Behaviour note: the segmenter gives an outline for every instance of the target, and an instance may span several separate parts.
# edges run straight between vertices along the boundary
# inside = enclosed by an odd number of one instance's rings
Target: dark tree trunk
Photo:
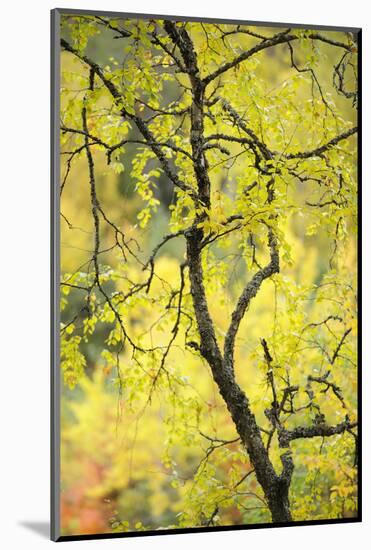
[[[269,501],[269,506],[272,517],[272,521],[275,523],[286,523],[292,521],[290,509],[290,505],[288,495],[288,487],[280,487],[280,483],[279,481]]]
[[[201,229],[195,228],[187,234],[187,256],[192,298],[200,336],[200,352],[210,366],[214,379],[230,413],[238,433],[254,467],[257,479],[263,489],[274,522],[290,522],[291,518],[288,494],[292,471],[288,472],[293,464],[286,452],[283,459],[284,472],[281,476],[277,475],[270,460],[254,415],[251,411],[247,397],[236,381],[233,367],[230,363],[225,361],[219,350],[213,325],[208,308],[203,279],[201,260],[201,245],[203,233]],[[286,463],[290,467],[286,473],[285,469]]]
[[[214,379],[230,413],[239,435],[254,468],[257,479],[264,491],[274,522],[291,522],[288,494],[293,464],[291,458],[283,460],[283,474],[277,475],[271,462],[254,415],[251,411],[247,397],[236,381],[234,373],[233,356],[234,340],[241,320],[252,297],[255,296],[263,280],[278,270],[279,263],[275,237],[269,230],[269,246],[271,250],[271,262],[257,274],[246,288],[237,306],[236,313],[232,321],[228,337],[229,341],[227,353],[223,356],[218,346],[213,323],[209,311],[203,280],[201,257],[204,234],[200,224],[206,217],[201,208],[192,228],[185,233],[187,244],[187,259],[193,304],[200,337],[200,352],[209,364]],[[197,192],[198,206],[210,208],[210,182],[204,146],[204,102],[205,84],[201,79],[197,62],[197,56],[193,44],[185,28],[179,28],[170,21],[164,21],[164,27],[174,43],[179,49],[192,86],[191,125],[191,143],[194,173],[198,188]]]

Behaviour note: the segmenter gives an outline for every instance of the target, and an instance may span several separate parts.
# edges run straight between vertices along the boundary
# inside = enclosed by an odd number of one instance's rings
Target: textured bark
[[[306,427],[302,427],[300,426],[292,430],[286,430],[284,436],[290,441],[301,438],[326,437],[330,437],[334,435],[341,434],[354,428],[357,426],[357,422],[349,422],[349,420],[345,420],[345,421],[333,426],[325,424],[325,422]]]
[[[225,339],[224,350],[224,356],[226,361],[232,366],[234,361],[234,346],[236,337],[240,324],[251,301],[256,295],[264,280],[279,272],[279,256],[276,239],[271,229],[268,227],[268,241],[270,249],[270,260],[269,264],[258,271],[255,274],[244,289],[232,314],[231,322]]]
[[[197,55],[194,49],[193,42],[184,28],[178,28],[173,22],[165,21],[163,26],[167,32],[179,49],[191,83],[192,91],[191,118],[191,134],[190,138],[192,150],[193,166],[198,187],[198,198],[201,203],[208,208],[210,207],[210,182],[207,167],[207,160],[205,156],[204,145],[204,96],[205,86],[200,76],[197,60]]]
[[[212,320],[209,311],[203,281],[203,274],[201,262],[201,243],[203,234],[201,229],[196,228],[186,234],[187,242],[187,258],[193,303],[200,336],[200,352],[209,364],[214,379],[230,413],[237,431],[254,467],[257,479],[264,491],[274,522],[286,522],[291,521],[288,493],[291,477],[285,469],[285,457],[283,461],[285,475],[277,475],[270,460],[254,415],[251,410],[247,396],[237,383],[231,363],[223,358],[218,345]],[[292,474],[292,461],[290,467]]]
[[[233,347],[238,328],[249,302],[256,294],[263,280],[278,270],[279,262],[274,235],[269,231],[269,244],[271,251],[271,260],[268,266],[259,271],[245,289],[236,307],[229,332],[229,348],[223,357],[218,345],[213,322],[210,315],[203,281],[202,258],[202,244],[204,237],[203,229],[199,227],[206,214],[200,214],[192,228],[185,232],[187,244],[187,259],[193,304],[200,337],[200,352],[209,364],[214,380],[235,424],[237,431],[254,467],[257,479],[263,489],[274,522],[286,522],[291,521],[288,495],[289,479],[278,476],[275,471],[263,442],[260,431],[246,395],[235,379],[233,364]],[[205,86],[200,76],[197,61],[197,57],[192,41],[184,28],[180,28],[170,21],[164,21],[164,28],[179,49],[191,83],[192,91],[191,120],[191,141],[194,171],[197,183],[199,200],[205,207],[210,208],[210,183],[204,149],[204,92]]]

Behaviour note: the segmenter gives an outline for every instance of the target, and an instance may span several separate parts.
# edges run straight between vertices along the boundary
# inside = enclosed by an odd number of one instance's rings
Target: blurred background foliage
[[[152,393],[152,381],[160,356],[141,356],[137,362],[114,334],[115,322],[110,315],[89,325],[91,316],[82,291],[62,286],[61,320],[68,346],[64,360],[61,421],[61,519],[63,534],[89,533],[209,525],[211,515],[214,524],[231,525],[271,521],[262,491],[252,474],[241,481],[251,468],[247,456],[236,442],[214,445],[207,436],[225,441],[237,438],[234,426],[217,391],[208,368],[195,350],[185,346],[185,334],[197,341],[196,332],[185,323],[166,361],[175,388],[172,392],[162,377]],[[321,375],[327,370],[326,353],[332,355],[346,327],[352,327],[331,374],[343,393],[348,413],[354,419],[357,405],[356,310],[356,165],[353,141],[334,162],[344,167],[344,178],[349,184],[348,209],[322,209],[320,215],[304,205],[307,200],[319,201],[318,184],[296,180],[282,189],[283,203],[302,206],[285,214],[280,228],[285,238],[285,255],[279,275],[264,284],[241,324],[236,352],[236,372],[262,427],[265,423],[264,409],[271,403],[260,339],[268,336],[278,374],[290,370],[291,383],[305,387],[308,374]],[[295,52],[297,66],[314,67],[330,108],[326,108],[310,75],[292,69],[288,47],[278,46],[257,54],[233,73],[225,76],[227,94],[274,151],[289,147],[308,150],[345,123],[354,126],[357,118],[351,100],[333,93],[332,73],[340,53],[324,43],[314,45],[304,35]],[[105,150],[94,148],[97,190],[103,209],[128,238],[139,243],[137,255],[145,262],[163,235],[187,224],[187,212],[166,176],[158,171],[154,160],[133,143],[118,152],[108,166]],[[325,439],[317,438],[293,442],[297,456],[291,494],[294,520],[352,517],[356,512],[356,476],[353,436],[348,434]],[[75,156],[69,168],[66,153],[61,156],[61,181],[69,171],[61,200],[61,278],[79,285],[89,278],[89,264],[93,250],[93,223],[85,153]],[[164,107],[178,100],[179,88],[176,78],[166,78],[160,68],[156,74],[154,46],[143,44],[144,51],[132,53],[139,43],[114,39],[115,33],[90,18],[64,17],[61,32],[109,72],[127,60],[126,70],[145,73],[145,63],[150,63],[159,83],[153,97],[140,80],[136,85],[145,98]],[[166,317],[159,323],[167,284],[177,287],[185,250],[182,237],[170,240],[159,252],[151,292],[136,295],[124,310],[132,334],[146,344],[166,345],[175,317]],[[252,271],[252,250],[246,234],[209,247],[207,254],[206,286],[219,338],[224,337],[237,296]],[[81,126],[81,107],[88,80],[87,67],[68,52],[61,52],[61,119],[66,126]],[[106,288],[112,292],[126,289],[126,280],[144,280],[140,267],[129,257],[126,262],[114,247],[114,231],[107,223],[102,225],[100,262]],[[212,181],[215,190],[214,201],[222,216],[233,209],[240,181],[253,181],[257,174],[248,175],[245,157],[217,166],[219,151],[211,151]],[[124,136],[139,140],[138,133],[112,112],[110,98],[97,86],[88,123],[93,135],[105,135],[107,124],[113,144]],[[194,23],[187,25],[197,47],[201,67],[219,66],[221,56],[229,55],[213,37],[213,25]],[[343,420],[343,412],[335,395],[330,391],[318,394],[319,406],[331,423]],[[242,34],[231,39],[233,54],[256,44],[256,38]],[[62,154],[83,143],[82,138],[61,132]],[[140,177],[150,173],[152,205],[140,190]],[[344,41],[350,40],[346,33],[326,31],[325,35]],[[305,328],[340,313],[343,320]],[[112,27],[136,25],[136,21],[111,20]],[[248,27],[252,32],[274,34],[278,29]],[[185,286],[186,309],[192,310],[188,281]],[[306,409],[292,420],[302,425],[308,414]],[[279,453],[273,440],[272,457],[279,468]],[[264,246],[256,239],[257,254],[264,260]],[[188,122],[177,134],[182,144]],[[305,390],[298,394],[299,403],[306,404]],[[169,117],[160,121],[171,130]],[[239,147],[230,145],[231,157]],[[142,20],[143,34],[149,22]],[[340,225],[335,244],[334,230]]]

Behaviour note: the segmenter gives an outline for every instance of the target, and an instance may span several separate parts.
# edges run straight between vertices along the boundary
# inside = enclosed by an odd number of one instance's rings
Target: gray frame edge
[[[59,92],[60,84],[60,10],[54,9],[51,13],[51,39],[50,43],[51,81],[51,126],[50,130],[51,160],[51,186],[50,190],[51,210],[51,248],[50,252],[51,262],[51,348],[51,404],[51,454],[50,527],[50,537],[54,542],[60,538],[60,402],[59,337],[59,319],[60,315],[59,306],[60,239],[59,198],[60,161],[59,156],[59,124],[60,102]]]
[[[361,27],[332,26],[326,25],[277,22],[256,21],[248,20],[220,18],[212,18],[206,17],[171,15],[124,12],[108,11],[104,10],[65,8],[56,8],[52,11],[58,12],[59,15],[76,15],[89,16],[97,14],[106,17],[149,19],[157,19],[177,21],[228,24],[253,25],[259,27],[265,27],[278,28],[287,27],[305,29],[320,30],[338,32],[347,32],[358,33],[361,29]]]

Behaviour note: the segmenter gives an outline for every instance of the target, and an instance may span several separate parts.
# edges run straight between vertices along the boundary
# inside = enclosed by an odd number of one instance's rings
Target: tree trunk
[[[270,511],[271,513],[273,523],[286,523],[292,521],[288,492],[289,488],[278,478],[271,491],[269,495],[266,494]]]
[[[233,366],[225,361],[220,351],[217,341],[212,320],[209,311],[203,281],[203,274],[201,262],[201,245],[203,234],[202,229],[195,227],[187,233],[187,257],[192,297],[200,338],[200,352],[209,364],[214,379],[231,415],[237,431],[252,463],[258,481],[262,487],[271,513],[273,522],[290,522],[291,518],[288,494],[293,465],[290,453],[286,452],[282,455],[283,471],[281,475],[277,475],[271,462],[254,415],[250,408],[248,398],[238,384],[235,378]]]
[[[227,358],[223,357],[218,345],[212,320],[209,311],[204,285],[201,258],[204,233],[199,224],[207,217],[201,210],[195,220],[193,227],[185,232],[187,244],[187,259],[193,304],[200,338],[200,352],[210,366],[214,380],[227,406],[242,442],[251,460],[257,479],[264,491],[274,522],[286,522],[291,521],[289,506],[288,493],[293,464],[291,458],[282,459],[284,468],[281,477],[277,475],[270,460],[254,415],[251,411],[247,397],[236,381],[233,366],[233,352]],[[198,206],[210,208],[210,182],[204,146],[204,99],[205,85],[200,76],[194,45],[185,28],[178,28],[172,21],[164,21],[164,27],[174,44],[178,47],[189,76],[192,89],[192,102],[190,110],[191,128],[191,142],[194,173],[198,189]],[[247,308],[247,300],[255,295],[262,280],[277,270],[278,264],[278,256],[275,239],[270,232],[269,243],[271,250],[272,263],[254,281],[254,288],[244,300]],[[237,332],[239,320],[234,325]]]

